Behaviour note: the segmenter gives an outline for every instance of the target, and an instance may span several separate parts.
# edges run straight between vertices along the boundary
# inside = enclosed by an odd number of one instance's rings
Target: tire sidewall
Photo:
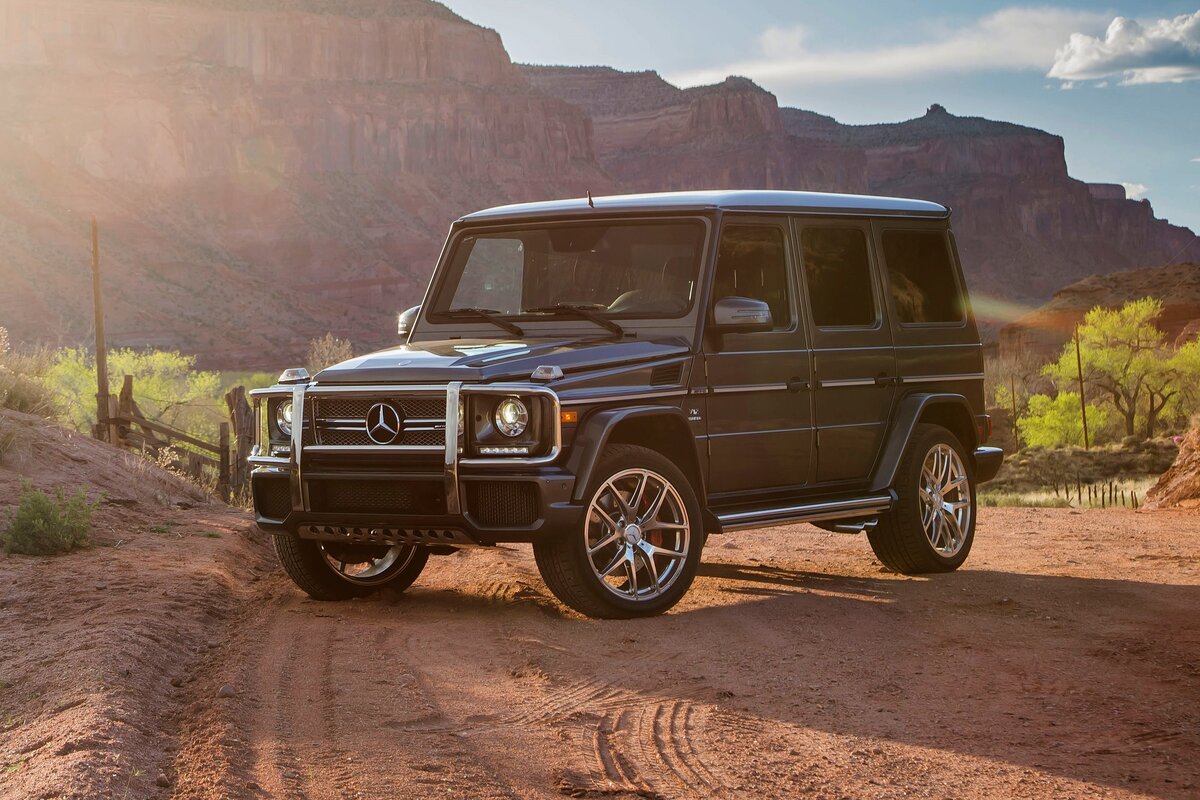
[[[623,616],[638,616],[659,614],[675,605],[690,588],[699,566],[704,539],[702,511],[694,488],[683,472],[671,461],[656,451],[633,445],[619,445],[606,452],[597,465],[585,494],[586,504],[580,523],[565,535],[570,537],[566,549],[568,558],[575,562],[574,567],[584,578],[587,587],[599,600],[617,610]],[[588,524],[587,510],[600,487],[612,476],[629,469],[643,469],[655,472],[670,482],[679,495],[685,507],[689,524],[688,553],[679,576],[667,591],[650,600],[634,601],[619,597],[601,585],[601,581],[594,573],[587,551],[585,530]]]

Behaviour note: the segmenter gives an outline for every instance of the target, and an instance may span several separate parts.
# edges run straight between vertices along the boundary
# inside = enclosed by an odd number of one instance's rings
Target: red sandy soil
[[[679,607],[661,618],[624,622],[588,620],[562,610],[539,581],[527,545],[437,556],[411,590],[338,604],[310,602],[281,573],[245,514],[214,505],[185,509],[147,502],[103,509],[92,549],[54,558],[0,557],[0,797],[216,798],[841,797],[1197,797],[1200,779],[1200,513],[1185,511],[983,509],[974,552],[962,571],[913,579],[882,571],[862,539],[801,526],[712,538],[698,579]],[[13,473],[0,464],[0,503]]]

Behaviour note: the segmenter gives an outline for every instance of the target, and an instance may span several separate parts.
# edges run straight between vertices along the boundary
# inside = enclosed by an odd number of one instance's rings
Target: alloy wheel
[[[921,523],[930,544],[939,555],[949,558],[957,555],[965,543],[971,520],[972,506],[970,480],[962,460],[956,450],[948,444],[939,443],[929,450],[923,462],[919,486],[921,517]]]

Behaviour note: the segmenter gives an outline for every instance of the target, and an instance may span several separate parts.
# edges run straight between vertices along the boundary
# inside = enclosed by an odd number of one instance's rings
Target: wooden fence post
[[[220,426],[219,443],[219,470],[218,493],[224,502],[228,503],[230,499],[231,476],[230,471],[230,426],[228,422],[222,422]]]

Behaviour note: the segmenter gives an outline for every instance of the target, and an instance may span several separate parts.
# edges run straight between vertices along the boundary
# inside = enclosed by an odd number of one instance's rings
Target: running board
[[[757,509],[716,515],[723,531],[729,531],[805,522],[816,522],[840,519],[860,519],[885,513],[892,508],[895,500],[894,493],[889,493],[843,500],[828,501],[791,505],[783,507]]]

